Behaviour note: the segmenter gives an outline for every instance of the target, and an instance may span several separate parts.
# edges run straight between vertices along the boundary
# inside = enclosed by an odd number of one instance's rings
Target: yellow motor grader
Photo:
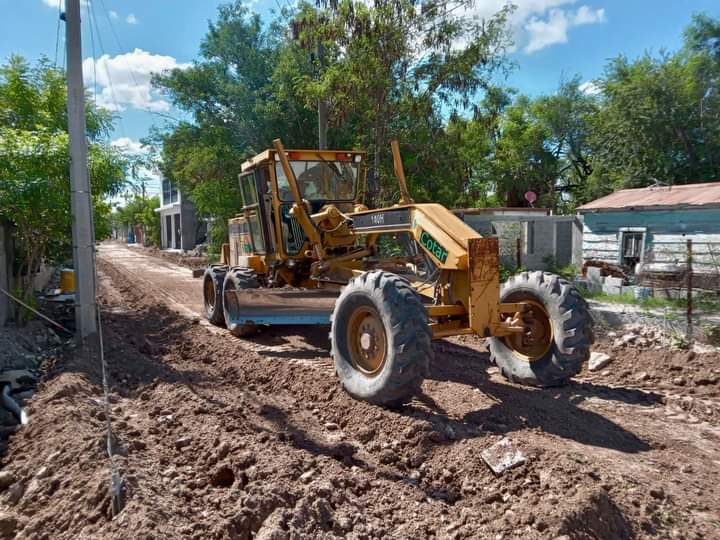
[[[580,370],[593,342],[592,323],[585,302],[570,283],[550,273],[524,272],[499,285],[498,238],[483,237],[440,204],[415,203],[408,193],[397,141],[392,142],[395,171],[400,187],[400,203],[388,208],[369,209],[361,202],[365,178],[364,153],[353,151],[285,150],[279,138],[272,148],[243,163],[239,177],[243,208],[229,223],[229,244],[224,245],[221,263],[208,266],[203,281],[205,311],[212,324],[224,325],[237,337],[248,336],[268,325],[330,325],[331,352],[341,385],[354,397],[390,407],[408,401],[418,390],[429,369],[433,339],[472,333],[489,339],[490,356],[509,380],[537,386],[561,385]]]

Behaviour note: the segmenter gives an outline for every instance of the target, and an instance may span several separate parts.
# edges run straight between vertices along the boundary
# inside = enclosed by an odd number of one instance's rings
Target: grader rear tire
[[[227,273],[224,283],[224,299],[223,306],[225,322],[228,329],[235,337],[244,337],[256,333],[258,329],[256,325],[252,324],[240,324],[233,322],[239,309],[236,293],[241,295],[243,290],[259,288],[260,286],[257,275],[252,269],[244,268],[232,268]]]
[[[534,323],[533,329],[546,338],[535,342],[524,343],[521,336],[488,338],[491,360],[497,365],[508,380],[528,385],[545,387],[564,385],[581,370],[583,363],[590,357],[590,348],[594,340],[592,329],[592,320],[585,301],[569,282],[553,274],[539,272],[524,272],[509,279],[501,288],[500,301],[504,303],[527,302],[531,305]]]
[[[417,393],[428,370],[432,354],[431,337],[426,311],[417,293],[407,281],[392,273],[381,271],[369,271],[354,279],[345,287],[337,300],[331,320],[331,352],[337,373],[342,385],[353,397],[383,406],[398,406],[408,401]]]
[[[203,279],[203,297],[205,313],[208,320],[213,324],[219,326],[223,326],[225,322],[223,306],[223,288],[227,267],[223,265],[211,265],[206,270]]]

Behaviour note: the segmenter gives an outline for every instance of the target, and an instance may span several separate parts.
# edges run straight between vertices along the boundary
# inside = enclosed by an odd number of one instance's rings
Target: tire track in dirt
[[[32,424],[13,439],[5,469],[23,489],[1,494],[0,507],[17,521],[18,538],[75,538],[126,538],[129,530],[137,538],[455,538],[575,538],[712,537],[718,531],[717,435],[708,426],[667,422],[660,396],[651,392],[609,387],[596,380],[543,391],[507,384],[492,370],[475,340],[460,339],[435,343],[435,357],[421,395],[400,410],[386,410],[353,400],[339,388],[327,355],[327,332],[263,332],[249,343],[178,312],[149,276],[137,280],[118,260],[101,258],[101,289],[118,460],[125,479],[125,511],[110,520],[97,360],[70,357],[48,376],[31,405]],[[479,453],[506,436],[526,453],[527,462],[497,478],[483,463]]]

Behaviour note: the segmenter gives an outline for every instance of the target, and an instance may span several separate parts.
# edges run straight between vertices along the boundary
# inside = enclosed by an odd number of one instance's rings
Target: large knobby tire
[[[203,297],[205,313],[208,320],[213,324],[219,326],[223,326],[225,322],[223,306],[223,288],[227,267],[223,265],[211,265],[206,270],[203,279]]]
[[[392,273],[381,271],[369,271],[352,280],[343,290],[337,300],[331,319],[331,352],[339,379],[347,392],[356,398],[380,405],[394,407],[409,401],[420,389],[423,380],[427,373],[432,355],[431,336],[427,314],[418,294],[407,281]]]
[[[237,290],[241,295],[243,290],[250,289],[255,289],[260,287],[257,275],[252,269],[244,268],[232,268],[227,273],[224,283],[224,299],[223,306],[226,325],[229,331],[236,337],[242,337],[257,333],[257,326],[253,324],[240,324],[231,321],[234,317],[232,315],[238,313],[238,300],[236,294]]]
[[[495,337],[489,339],[490,359],[497,365],[508,380],[528,385],[545,387],[562,385],[566,383],[581,370],[583,363],[590,357],[590,348],[594,340],[592,328],[593,322],[586,303],[571,283],[551,273],[537,271],[535,272],[524,272],[509,279],[501,288],[500,301],[506,303],[527,301],[544,310],[551,336],[539,354],[531,358],[520,353],[511,346],[512,341],[507,338]]]

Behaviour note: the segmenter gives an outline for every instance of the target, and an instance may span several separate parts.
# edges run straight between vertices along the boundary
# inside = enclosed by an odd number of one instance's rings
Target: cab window
[[[264,254],[266,250],[260,211],[258,200],[257,187],[254,173],[248,173],[240,176],[240,182],[241,194],[243,205],[243,213],[250,230],[250,235],[253,246],[253,252],[259,254]]]

